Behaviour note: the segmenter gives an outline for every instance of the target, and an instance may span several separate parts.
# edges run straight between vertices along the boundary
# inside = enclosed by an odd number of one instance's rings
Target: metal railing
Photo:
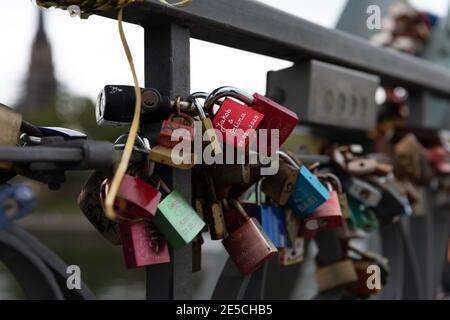
[[[128,6],[123,13],[125,21],[140,25],[145,29],[145,86],[156,88],[164,95],[186,97],[190,92],[190,50],[189,39],[193,38],[282,59],[297,61],[313,58],[380,76],[382,83],[400,85],[419,94],[426,93],[436,94],[446,99],[450,97],[450,72],[420,59],[385,48],[375,47],[366,41],[338,31],[324,28],[292,15],[254,1],[246,0],[195,0],[187,7],[171,7],[156,0],[147,0]],[[147,299],[190,299],[192,295],[191,248],[188,246],[180,250],[172,252],[172,263],[168,265],[160,265],[147,268]],[[406,275],[414,279],[418,277],[417,262],[416,256],[411,250],[411,244],[406,235],[410,227],[402,225],[381,230],[385,235],[383,248],[394,250],[397,246],[387,243],[391,241],[407,243],[398,255],[408,257],[405,261]],[[162,168],[163,174],[171,186],[182,192],[185,197],[191,198],[190,186],[191,176],[189,172],[174,171]],[[153,124],[143,124],[144,135],[151,137],[159,127]],[[421,289],[417,282],[409,284],[410,289],[416,291]],[[400,281],[397,286],[408,287],[407,283]],[[420,296],[404,294],[403,297],[416,298]],[[405,228],[401,235],[397,232],[400,227]],[[116,13],[112,12],[106,16],[114,18]],[[401,269],[392,271],[398,275]],[[428,250],[430,246],[424,246],[423,250]],[[401,295],[390,296],[397,299]],[[258,282],[255,287],[261,287]]]

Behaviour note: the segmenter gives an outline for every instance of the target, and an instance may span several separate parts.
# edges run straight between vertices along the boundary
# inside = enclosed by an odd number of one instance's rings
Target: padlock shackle
[[[238,211],[241,216],[245,221],[250,219],[247,213],[240,202],[237,200],[233,198],[227,198],[227,202]]]
[[[262,184],[262,179],[258,181],[255,186],[255,200],[257,205],[260,206],[261,206],[262,202],[261,196],[262,196],[261,186]]]
[[[334,174],[332,173],[327,173],[323,176],[329,181],[331,181],[332,186],[334,181],[335,185],[336,189],[337,187],[337,192],[340,194],[342,194],[344,190],[342,184],[341,180]]]
[[[277,150],[277,155],[284,160],[289,163],[295,168],[299,170],[301,167],[299,163],[291,156],[287,153],[283,151],[279,150]]]
[[[204,110],[209,112],[217,101],[222,98],[227,97],[233,97],[246,104],[249,105],[253,104],[254,97],[246,92],[238,88],[230,86],[225,86],[216,89],[210,93],[205,102],[204,106]]]

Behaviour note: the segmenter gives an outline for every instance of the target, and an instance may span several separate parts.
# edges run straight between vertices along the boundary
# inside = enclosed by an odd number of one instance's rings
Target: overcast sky
[[[118,34],[116,21],[104,18],[93,16],[86,20],[70,18],[67,12],[60,10],[46,10],[46,27],[52,45],[57,77],[60,82],[68,91],[95,99],[101,88],[106,84],[132,84],[131,77]],[[209,91],[223,85],[232,85],[240,87],[251,92],[265,92],[266,71],[279,69],[289,66],[289,62],[265,57],[196,40],[191,41],[191,64],[192,91]],[[28,67],[30,46],[35,33],[37,10],[30,0],[3,1],[0,4],[0,102],[12,105],[20,94],[21,86]],[[258,0],[265,3],[330,28],[334,26],[347,0]],[[125,29],[139,73],[141,86],[143,84],[143,31],[139,26],[127,25]],[[413,3],[423,10],[429,10],[440,15],[445,15],[449,0],[414,0]]]

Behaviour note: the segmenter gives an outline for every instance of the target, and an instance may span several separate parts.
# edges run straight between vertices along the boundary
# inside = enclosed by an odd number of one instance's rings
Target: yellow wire
[[[118,24],[119,32],[122,44],[129,63],[134,82],[136,99],[135,110],[133,119],[125,147],[121,159],[114,176],[108,193],[105,200],[105,205],[106,215],[110,220],[115,220],[117,216],[114,208],[114,204],[116,196],[123,178],[127,170],[139,128],[141,109],[141,93],[131,52],[127,42],[122,23],[123,19],[123,7],[120,7],[118,14]]]

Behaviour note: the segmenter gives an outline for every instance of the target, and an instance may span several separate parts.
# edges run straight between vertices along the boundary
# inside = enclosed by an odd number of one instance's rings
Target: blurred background
[[[97,95],[105,84],[132,84],[131,75],[121,45],[115,20],[93,16],[86,20],[71,18],[67,12],[57,9],[41,11],[30,0],[0,1],[0,103],[13,107],[24,113],[25,119],[38,125],[67,127],[85,132],[92,138],[114,140],[122,131],[96,127],[94,103]],[[43,186],[35,185],[39,198],[39,210],[20,223],[57,253],[69,264],[75,264],[81,267],[83,279],[100,299],[141,299],[145,298],[145,270],[125,270],[120,247],[112,247],[96,232],[82,215],[76,204],[76,198],[87,176],[83,174],[71,174],[60,192],[52,193]],[[265,93],[266,72],[289,67],[291,62],[270,58],[196,40],[191,40],[191,91],[210,91],[219,86],[232,85],[248,91]],[[328,28],[335,28],[347,4],[347,0],[296,0],[259,0],[262,2]],[[212,289],[206,283],[214,283],[221,269],[217,264],[224,263],[226,258],[221,245],[206,241],[205,252],[203,279],[195,278],[195,298],[208,298]],[[143,82],[144,51],[143,30],[138,26],[126,24],[125,29],[132,50],[142,86]],[[21,299],[21,292],[6,269],[0,265],[0,299]],[[446,17],[449,0],[416,0],[410,1],[417,9],[430,12],[440,17]],[[394,1],[380,0],[372,3],[384,4]],[[341,24],[341,29],[352,28]]]

